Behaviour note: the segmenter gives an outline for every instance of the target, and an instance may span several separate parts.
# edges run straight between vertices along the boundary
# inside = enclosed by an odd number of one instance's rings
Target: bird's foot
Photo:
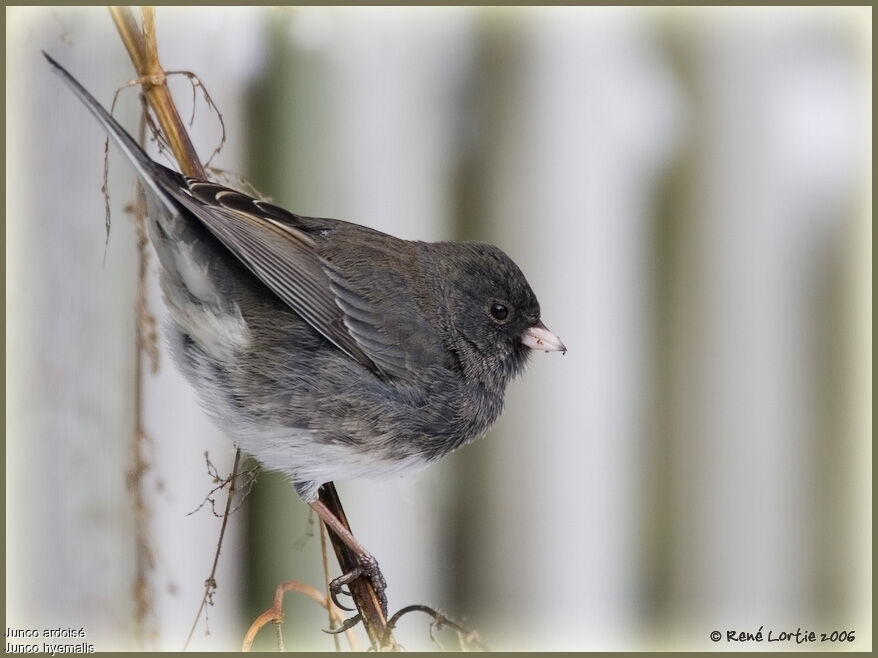
[[[330,596],[334,604],[342,610],[353,611],[354,609],[341,604],[338,599],[339,595],[351,596],[350,592],[343,589],[352,582],[360,578],[368,579],[377,597],[383,613],[387,615],[386,581],[374,557],[367,553],[367,554],[357,556],[358,564],[352,570],[333,580],[329,583]],[[361,621],[360,613],[347,620],[339,627],[330,632],[339,633],[351,628]]]

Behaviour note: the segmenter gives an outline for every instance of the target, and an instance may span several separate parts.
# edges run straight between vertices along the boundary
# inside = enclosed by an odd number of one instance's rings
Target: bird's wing
[[[331,287],[337,304],[344,314],[344,325],[357,343],[384,372],[397,377],[435,367],[445,367],[447,353],[437,331],[430,322],[429,315],[433,310],[425,307],[424,295],[418,295],[416,291],[425,288],[417,283],[418,269],[413,253],[394,250],[393,245],[358,242],[357,255],[354,260],[349,256],[355,252],[342,240],[334,241],[332,252],[325,254],[324,267],[331,281]]]
[[[314,235],[320,232],[324,221],[295,216],[280,208],[219,185],[187,178],[184,185],[178,175],[152,161],[146,153],[81,84],[53,59],[45,55],[53,68],[85,104],[134,166],[140,178],[171,211],[176,210],[175,202],[190,212],[275,294],[338,348],[376,373],[398,377],[408,371],[443,363],[444,351],[436,333],[432,331],[406,281],[383,277],[364,286],[362,276],[352,271],[379,264],[371,257],[382,257],[381,251],[352,255],[359,267],[352,268],[343,266],[350,254],[337,253],[335,260],[316,248]],[[332,220],[324,220],[331,226],[354,226]],[[382,305],[380,300],[393,300],[394,304]],[[400,254],[395,254],[396,265],[400,265]]]
[[[380,264],[381,252],[372,253],[368,245],[346,243],[338,245],[343,251],[333,263],[331,254],[322,254],[315,241],[325,239],[316,235],[321,220],[297,217],[280,208],[217,184],[188,179],[188,188],[167,190],[191,212],[249,269],[284,302],[338,348],[376,373],[395,378],[441,359],[441,343],[419,312],[405,312],[413,309],[406,298],[404,281],[392,278],[371,281],[348,274],[350,268],[339,265],[338,261],[358,262],[368,278]],[[327,220],[326,234],[333,231],[338,222]],[[387,308],[401,309],[396,313],[388,313]]]

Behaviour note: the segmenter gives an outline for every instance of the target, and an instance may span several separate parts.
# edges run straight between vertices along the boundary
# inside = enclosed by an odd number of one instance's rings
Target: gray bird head
[[[532,351],[566,351],[565,345],[541,323],[539,302],[521,270],[504,252],[492,245],[476,242],[442,243],[435,245],[442,250],[443,259],[448,265],[445,295],[452,336],[458,350],[468,356],[463,359],[465,370],[468,366],[478,378],[504,388],[509,380],[520,372]]]

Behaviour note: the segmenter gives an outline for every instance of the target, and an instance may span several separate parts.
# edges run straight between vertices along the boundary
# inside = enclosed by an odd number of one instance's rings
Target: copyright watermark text
[[[733,629],[721,631],[716,629],[710,633],[710,638],[713,642],[740,643],[780,643],[800,645],[805,644],[834,643],[841,643],[854,642],[856,638],[854,630],[834,630],[830,632],[820,632],[807,630],[800,627],[794,630],[782,630],[766,629],[761,625],[756,631],[748,631]]]

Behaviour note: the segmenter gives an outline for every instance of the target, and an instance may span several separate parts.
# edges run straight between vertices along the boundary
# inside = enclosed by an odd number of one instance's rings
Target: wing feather
[[[183,207],[194,215],[249,269],[286,304],[342,351],[380,375],[399,377],[418,369],[443,364],[441,341],[411,297],[410,282],[403,276],[377,279],[382,283],[377,286],[373,268],[363,267],[363,263],[374,263],[376,268],[392,263],[403,265],[409,254],[392,253],[387,247],[344,238],[338,226],[348,227],[348,231],[366,229],[335,220],[317,220],[292,215],[280,208],[216,184],[187,179],[189,189],[174,188],[168,190]],[[335,231],[335,249],[321,250],[311,233],[318,232],[324,235]],[[343,267],[339,262],[359,264],[357,268]],[[318,228],[321,221],[327,221],[328,229]],[[412,268],[401,267],[397,270],[404,272]]]
[[[277,221],[239,209],[231,209],[223,205],[207,205],[183,194],[176,197],[189,210],[198,217],[213,234],[282,300],[338,348],[374,371],[377,367],[343,325],[342,312],[338,307],[312,240],[309,236],[291,227],[278,225]]]

